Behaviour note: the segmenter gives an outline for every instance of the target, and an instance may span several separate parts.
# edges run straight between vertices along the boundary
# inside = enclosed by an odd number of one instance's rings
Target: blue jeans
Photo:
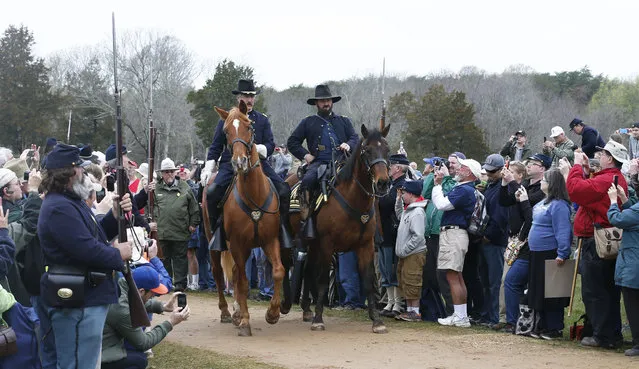
[[[397,263],[398,259],[395,255],[394,247],[388,247],[380,246],[378,254],[379,262],[379,268],[381,276],[381,287],[398,287],[397,272]]]
[[[114,362],[106,363],[101,363],[101,369],[143,369],[147,368],[148,362],[147,357],[147,353],[131,349],[130,347],[126,347],[126,352],[127,356],[123,359]]]
[[[208,242],[204,230],[203,225],[198,227],[200,247],[196,250],[196,257],[198,261],[199,279],[199,285],[200,289],[205,289],[209,288],[211,289],[216,287],[214,279],[212,275],[210,260],[210,255],[208,247]]]
[[[257,269],[259,293],[264,296],[272,297],[274,292],[274,284],[272,276],[272,267],[265,254],[261,248],[254,248],[249,259],[250,262],[251,257],[255,258]],[[251,281],[251,263],[247,262],[245,269],[248,281]]]
[[[506,247],[484,243],[481,247],[481,256],[480,273],[484,278],[482,282],[485,294],[484,306],[481,315],[483,319],[492,324],[497,324],[499,321],[499,295],[504,265],[504,259],[503,255]]]
[[[358,268],[358,261],[356,253],[352,251],[348,252],[338,253],[338,277],[340,285],[343,291],[343,296],[340,296],[340,305],[349,305],[355,307],[365,307],[366,296],[363,296]]]
[[[511,266],[507,273],[504,283],[504,292],[506,308],[506,322],[515,326],[519,316],[519,309],[520,299],[523,294],[528,281],[529,267],[529,261],[527,260],[517,259]]]
[[[53,331],[52,332],[55,336],[55,347],[57,354],[57,368],[62,369],[66,369],[87,368],[91,369],[96,367],[98,358],[100,356],[102,343],[102,334],[108,309],[108,305],[100,305],[91,307],[68,309],[63,309],[47,307],[47,311]]]
[[[39,342],[38,343],[40,359],[43,369],[55,369],[57,363],[56,348],[54,334],[51,328],[51,323],[48,316],[46,307],[39,296],[31,296],[30,301],[40,321],[39,329],[36,333]]]

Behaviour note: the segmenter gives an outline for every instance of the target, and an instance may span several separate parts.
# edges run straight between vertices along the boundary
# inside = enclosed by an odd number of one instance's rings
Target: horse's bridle
[[[251,136],[249,143],[238,137],[233,140],[230,144],[227,144],[227,148],[232,155],[233,152],[233,146],[238,142],[242,144],[248,149],[249,155],[252,151],[254,145],[255,137],[255,130],[253,124],[253,120],[249,125],[249,129]],[[249,169],[247,172],[251,170],[260,165],[260,161],[259,156],[254,164],[250,165]]]
[[[370,193],[355,176],[355,180],[361,189],[365,192],[367,196],[372,197],[376,197],[380,198],[386,196],[390,192],[390,188],[384,194],[378,195],[375,190],[375,185],[373,176],[371,172],[371,168],[378,163],[384,163],[388,170],[389,164],[387,160],[381,156],[376,158],[370,161],[365,152],[363,144],[360,149],[360,158],[366,167],[367,172],[371,181],[371,185],[372,189]]]

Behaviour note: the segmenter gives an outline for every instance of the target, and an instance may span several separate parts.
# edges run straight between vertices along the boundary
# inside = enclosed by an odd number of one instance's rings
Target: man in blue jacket
[[[488,178],[488,183],[484,192],[487,213],[490,218],[484,234],[484,241],[481,247],[481,253],[483,257],[480,263],[480,273],[488,278],[483,282],[485,294],[484,307],[482,311],[480,324],[492,327],[499,322],[499,297],[504,265],[504,252],[508,242],[509,228],[509,214],[508,207],[500,205],[499,201],[501,186],[502,170],[505,165],[504,158],[498,154],[492,154],[487,157],[482,168],[486,170]]]
[[[41,296],[39,300],[46,312],[39,317],[44,326],[51,326],[56,346],[43,348],[50,356],[43,358],[43,367],[72,368],[95,368],[100,354],[101,337],[109,304],[117,303],[118,298],[114,271],[123,271],[124,261],[132,258],[131,242],[109,244],[109,240],[117,235],[118,224],[111,211],[98,223],[84,200],[91,195],[92,185],[83,167],[85,163],[79,157],[79,148],[59,143],[47,157],[46,168],[42,182],[46,195],[42,205],[37,228],[47,270],[41,278]],[[84,278],[76,283],[56,283],[51,274],[65,275],[66,280]],[[119,206],[126,212],[131,211],[132,205],[129,195],[125,194]],[[70,304],[68,300],[77,300]],[[82,300],[75,296],[83,296]]]
[[[318,85],[315,89],[315,97],[307,99],[307,104],[317,106],[317,114],[306,117],[300,122],[287,141],[288,150],[298,159],[306,163],[308,167],[301,182],[300,213],[304,225],[309,214],[310,193],[319,187],[318,168],[323,164],[328,164],[332,159],[334,151],[341,151],[340,155],[351,151],[357,144],[359,139],[353,128],[352,124],[349,118],[335,114],[332,110],[333,104],[341,100],[341,96],[332,96],[328,85]],[[305,140],[307,148],[301,146]]]
[[[570,130],[577,134],[582,136],[582,141],[581,148],[584,153],[589,157],[587,158],[593,159],[595,152],[599,151],[596,147],[605,147],[605,142],[597,130],[589,126],[584,124],[582,120],[578,118],[574,118],[570,123]]]
[[[270,178],[275,186],[279,196],[281,225],[280,234],[281,247],[291,248],[288,217],[290,202],[290,189],[280,176],[276,174],[266,159],[273,154],[275,146],[271,125],[267,116],[253,109],[256,95],[260,93],[255,87],[253,80],[240,79],[238,83],[238,88],[231,93],[237,96],[237,102],[243,101],[248,109],[248,117],[253,123],[254,139],[261,162],[261,166],[265,175]],[[223,133],[224,120],[219,120],[212,143],[209,149],[206,163],[201,174],[201,184],[206,187],[217,163],[218,171],[213,184],[207,190],[207,204],[209,212],[209,218],[211,229],[215,234],[214,242],[212,246],[214,250],[219,251],[226,249],[225,242],[219,242],[226,237],[223,234],[223,227],[219,227],[218,232],[215,231],[218,226],[218,222],[222,209],[222,201],[225,193],[234,175],[233,168],[231,162],[232,155],[228,148],[224,131]]]

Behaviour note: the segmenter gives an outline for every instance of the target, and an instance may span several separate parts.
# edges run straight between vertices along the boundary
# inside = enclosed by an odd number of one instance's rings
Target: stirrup
[[[222,230],[221,229],[223,225],[221,223],[217,228],[210,243],[209,244],[209,250],[221,252],[223,251],[227,251],[226,242],[226,240],[223,240]]]

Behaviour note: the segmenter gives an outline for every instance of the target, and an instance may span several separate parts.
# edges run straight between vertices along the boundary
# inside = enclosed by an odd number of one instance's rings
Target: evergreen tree
[[[11,147],[15,150],[22,150],[32,143],[40,145],[44,143],[46,137],[55,133],[54,121],[60,102],[59,96],[51,93],[48,78],[48,70],[45,66],[43,59],[33,57],[32,48],[35,42],[32,33],[24,26],[17,28],[10,25],[0,40],[0,128],[3,133],[0,137],[0,145]]]
[[[411,160],[417,160],[422,157],[433,156],[447,157],[451,153],[457,151],[464,152],[467,157],[472,157],[480,161],[485,157],[489,150],[485,143],[483,131],[474,124],[474,105],[466,102],[465,93],[458,91],[447,93],[442,85],[433,85],[425,95],[419,98],[409,91],[393,96],[390,101],[389,108],[390,114],[401,117],[407,121],[408,128],[403,135],[404,146]]]
[[[187,101],[195,106],[190,113],[192,117],[196,120],[196,133],[206,146],[211,144],[219,118],[218,113],[213,109],[214,105],[227,110],[237,105],[237,97],[230,92],[236,89],[238,80],[243,79],[253,79],[253,70],[250,66],[237,65],[232,61],[225,59],[216,66],[216,70],[213,78],[207,80],[205,86],[198,90],[190,92],[187,97]],[[263,97],[259,95],[256,99],[254,109],[263,113],[267,112],[266,110]]]

